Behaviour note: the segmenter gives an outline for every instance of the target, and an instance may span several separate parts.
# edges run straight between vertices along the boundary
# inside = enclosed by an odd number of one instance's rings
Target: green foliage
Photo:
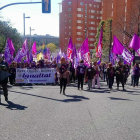
[[[104,27],[105,21],[103,20],[102,19],[97,28],[97,33],[95,37],[96,41],[94,44],[95,47],[98,45],[99,39],[101,28],[102,27]],[[104,29],[103,32],[104,34]]]
[[[47,46],[47,49],[48,47],[51,52],[56,52],[57,48],[57,46],[55,44],[51,43],[50,42]]]
[[[102,20],[101,21],[99,24],[98,28],[97,29],[97,33],[95,39],[96,37],[96,42],[94,44],[95,48],[98,44],[99,39],[101,28],[102,26],[103,28],[103,57],[109,56],[110,41],[112,35],[110,33],[113,31],[110,31],[110,29],[113,30],[110,28],[112,23],[112,19],[107,19],[106,21]]]
[[[9,22],[0,21],[0,53],[3,53],[5,48],[7,38],[11,39],[13,41],[13,45],[14,45],[16,51],[18,51],[18,50],[21,46],[21,44],[22,40],[20,35],[17,30],[18,29],[12,28],[13,27],[9,24],[11,23]]]

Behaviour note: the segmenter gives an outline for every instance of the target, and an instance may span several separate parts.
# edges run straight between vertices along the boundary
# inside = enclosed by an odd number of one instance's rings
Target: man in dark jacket
[[[0,83],[2,86],[2,88],[4,93],[5,101],[8,101],[8,89],[7,88],[8,78],[7,78],[2,81],[0,81]],[[9,68],[8,65],[8,63],[4,61],[3,60],[1,56],[0,59],[0,66],[4,66],[5,67],[4,70],[5,71],[7,72]],[[0,71],[1,73],[1,68],[3,67],[0,67]]]
[[[116,69],[116,76],[117,86],[117,90],[119,90],[119,84],[121,81],[122,85],[124,91],[125,90],[124,87],[124,77],[125,67],[123,66],[121,60],[120,62],[119,60],[118,65]]]
[[[86,76],[88,83],[88,89],[89,91],[92,87],[93,78],[96,74],[96,72],[92,66],[92,63],[90,63],[90,65],[86,70],[85,78]]]

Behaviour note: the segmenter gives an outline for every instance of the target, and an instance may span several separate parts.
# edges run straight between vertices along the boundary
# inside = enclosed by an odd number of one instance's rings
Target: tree
[[[52,43],[48,43],[50,44],[46,45],[47,48],[49,48],[50,52],[56,52],[57,48],[58,47],[54,44]]]
[[[99,40],[100,33],[101,29],[102,26],[103,28],[103,45],[102,43],[103,47],[103,52],[102,56],[105,57],[109,56],[110,42],[112,37],[111,32],[112,32],[110,26],[111,28],[112,20],[113,19],[107,19],[106,21],[102,20],[101,21],[99,24],[98,28],[97,29],[97,33],[95,39],[96,37],[96,42],[94,44],[95,47],[97,47]]]
[[[21,44],[22,40],[22,39],[20,35],[17,30],[18,29],[12,28],[13,27],[9,24],[11,23],[9,22],[0,21],[0,53],[3,53],[5,48],[7,38],[11,39],[13,41],[13,45],[14,45],[16,51],[19,51],[17,50],[21,47],[22,43]]]

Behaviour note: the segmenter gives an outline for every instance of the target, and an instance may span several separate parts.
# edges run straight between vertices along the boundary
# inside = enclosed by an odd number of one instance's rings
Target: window
[[[94,44],[90,44],[91,47],[95,45]]]
[[[99,5],[97,5],[97,8],[99,8]]]
[[[68,5],[71,5],[71,2],[68,2]]]
[[[95,30],[95,28],[93,27],[89,27],[90,30]]]
[[[95,33],[90,33],[91,36],[95,36]]]
[[[94,5],[94,8],[96,8],[96,5]]]
[[[81,26],[77,26],[77,29],[82,29],[82,27]]]
[[[71,11],[71,8],[68,8],[68,11]]]
[[[77,32],[77,35],[82,35],[84,33],[80,32]]]
[[[71,23],[71,20],[69,20],[69,23]]]
[[[89,38],[89,41],[94,41],[96,39],[92,38]]]
[[[69,26],[69,29],[71,29],[71,26]]]
[[[77,17],[83,17],[83,14],[77,14]]]
[[[71,32],[69,32],[69,35],[71,35]]]
[[[66,35],[66,32],[65,33]]]
[[[91,15],[91,18],[95,18],[96,17]]]
[[[69,17],[71,17],[71,14],[69,14]]]
[[[82,41],[82,38],[77,38],[77,41]]]
[[[95,10],[91,10],[91,13],[95,13]]]
[[[85,4],[83,2],[79,2],[81,3],[79,4],[83,6]]]
[[[89,7],[92,7],[92,4],[89,4]]]
[[[77,20],[77,23],[83,23],[83,21],[79,20]]]
[[[77,11],[83,11],[83,8],[77,8]]]
[[[90,23],[95,25],[95,22],[92,22]]]

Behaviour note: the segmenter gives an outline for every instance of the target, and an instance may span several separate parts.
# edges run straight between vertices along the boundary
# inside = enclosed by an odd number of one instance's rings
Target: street
[[[140,88],[130,86],[130,82],[128,82],[125,88],[127,90],[123,92],[121,86],[119,91],[116,90],[116,84],[115,82],[112,91],[108,90],[105,82],[101,82],[101,89],[94,89],[90,92],[86,91],[88,86],[86,84],[83,91],[78,91],[76,86],[75,88],[73,84],[66,89],[66,96],[59,94],[59,86],[44,85],[22,86],[17,86],[9,87],[9,101],[8,103],[4,101],[4,97],[2,94],[2,99],[0,107],[0,140],[140,140],[140,117],[139,119],[140,111]]]

